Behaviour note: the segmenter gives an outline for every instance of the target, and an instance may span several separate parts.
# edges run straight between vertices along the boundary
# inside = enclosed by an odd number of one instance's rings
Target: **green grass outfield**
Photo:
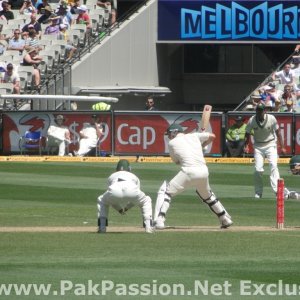
[[[7,299],[239,299],[300,299],[300,201],[288,200],[285,206],[286,230],[275,230],[276,217],[275,198],[269,185],[269,170],[266,164],[264,199],[253,199],[253,164],[209,164],[211,187],[232,216],[235,226],[227,230],[218,230],[218,220],[197,197],[192,189],[174,198],[168,216],[167,225],[183,228],[194,226],[203,226],[204,230],[192,231],[161,231],[151,235],[140,232],[113,232],[102,235],[96,233],[96,197],[105,191],[107,177],[114,171],[115,163],[56,162],[1,162],[0,170],[0,298]],[[164,179],[172,179],[179,167],[166,163],[132,163],[133,171],[141,180],[142,190],[155,201],[157,190]],[[110,228],[140,227],[142,222],[139,208],[134,208],[122,217],[111,209],[109,220]],[[29,296],[17,296],[15,290],[21,283],[27,284],[52,284],[48,296],[36,296],[32,288]],[[292,189],[300,189],[300,177],[290,175],[287,164],[280,164],[280,175],[285,178],[286,186]],[[22,232],[3,232],[13,227],[22,228],[42,228],[51,227],[69,228],[70,232]],[[71,228],[82,228],[82,232],[73,232]],[[9,296],[4,295],[5,290],[12,288]],[[175,295],[184,291],[186,295]],[[294,296],[288,294],[295,292]]]

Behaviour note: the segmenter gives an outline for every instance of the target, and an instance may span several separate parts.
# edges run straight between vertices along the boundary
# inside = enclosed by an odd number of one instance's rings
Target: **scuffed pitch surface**
[[[274,227],[260,226],[233,226],[227,229],[220,229],[219,227],[209,226],[170,226],[163,230],[156,230],[157,233],[170,232],[219,232],[253,232],[276,231],[300,231],[300,227],[287,227],[283,229],[278,229]],[[59,232],[63,233],[72,232],[87,232],[91,233],[93,232],[97,232],[97,228],[89,226],[73,227],[44,227],[0,227],[0,232]],[[128,226],[122,227],[107,227],[107,233],[125,233],[144,232],[144,229],[140,227]]]

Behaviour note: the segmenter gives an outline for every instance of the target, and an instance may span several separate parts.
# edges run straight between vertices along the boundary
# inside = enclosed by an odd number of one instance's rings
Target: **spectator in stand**
[[[264,103],[266,107],[274,107],[276,99],[275,98],[270,91],[274,89],[271,86],[267,85],[262,87],[261,87],[259,91],[260,91],[261,101],[262,102]]]
[[[37,23],[37,15],[36,13],[32,13],[30,17],[30,22],[24,25],[24,27],[22,29],[22,37],[25,39],[27,39],[29,35],[29,27],[34,28],[36,32],[37,37],[40,37],[41,35],[41,25],[38,21]]]
[[[44,47],[40,46],[39,39],[38,40],[37,35],[36,30],[35,30],[33,25],[29,25],[28,29],[29,31],[28,37],[25,41],[25,48],[26,50],[33,47],[34,48],[38,51],[42,50],[43,48]]]
[[[157,109],[155,108],[155,104],[154,100],[152,96],[148,97],[148,98],[146,102],[146,110],[149,111],[156,111]]]
[[[70,60],[73,56],[75,52],[77,49],[78,48],[74,47],[68,35],[67,26],[63,24],[61,24],[59,25],[60,31],[57,39],[64,40],[67,42],[66,49],[66,61]]]
[[[41,24],[45,24],[49,23],[51,17],[54,17],[53,11],[51,7],[52,6],[47,6],[43,9],[43,13],[42,14],[37,21]]]
[[[48,6],[51,7],[51,6],[48,1],[49,0],[42,0],[42,4],[41,2],[37,7],[37,10],[38,14],[42,14],[44,13],[44,9]]]
[[[32,66],[34,67],[33,74],[33,79],[36,90],[40,88],[41,77],[40,76],[40,71],[38,68],[38,66],[41,62],[43,60],[41,56],[38,55],[38,52],[36,48],[32,47],[27,50],[27,54],[23,57],[23,65],[26,66]]]
[[[12,11],[10,10],[10,6],[8,2],[7,1],[3,1],[2,4],[2,11],[0,11],[0,18],[4,17],[7,21],[10,20],[14,19],[14,15]]]
[[[289,64],[285,64],[283,68],[283,70],[276,72],[272,74],[272,79],[274,80],[279,79],[281,84],[294,84],[294,74],[292,70],[291,69],[291,65]]]
[[[32,3],[36,10],[38,7],[42,2],[42,0],[32,0]]]
[[[12,50],[19,51],[19,54],[22,55],[25,45],[25,41],[20,37],[21,33],[22,32],[18,29],[15,29],[14,32],[14,36],[9,40],[7,50]]]
[[[259,90],[255,90],[251,96],[251,102],[253,109],[254,110],[255,110],[257,105],[259,104],[261,100],[261,96]]]
[[[297,97],[293,89],[293,86],[289,84],[288,84],[284,86],[284,90],[282,95],[281,98],[281,111],[286,111],[284,110],[288,109],[287,104],[288,101],[290,101],[294,104],[292,104],[293,109],[295,108],[297,101]]]
[[[286,110],[285,108],[284,112],[288,112],[293,113],[297,111],[294,109],[294,105],[292,100],[287,100],[286,103]]]
[[[56,12],[56,14],[59,20],[59,23],[57,24],[63,24],[67,26],[67,29],[69,29],[73,23],[73,17],[70,11],[69,10],[68,3],[64,1],[62,1]]]
[[[3,83],[12,83],[13,85],[13,93],[16,94],[20,94],[20,79],[19,75],[14,68],[13,64],[11,63],[9,63],[6,68],[7,69],[2,80]]]
[[[235,123],[231,126],[228,129],[226,135],[227,156],[230,157],[241,157],[243,154],[244,145],[245,143],[246,125],[244,122],[244,118],[241,116],[236,116],[235,119]]]
[[[70,11],[72,15],[77,14],[78,10],[78,9],[81,5],[81,0],[75,0],[74,3],[71,4],[71,8]]]
[[[50,25],[48,25],[45,29],[44,35],[45,34],[46,35],[53,35],[58,36],[60,31],[59,29],[59,25],[58,24],[59,20],[55,18],[51,19],[51,21]]]
[[[110,14],[110,25],[112,25],[116,22],[117,14],[117,0],[112,0],[104,1],[98,0],[97,5],[98,6],[103,8],[109,10]]]
[[[81,5],[78,9],[78,16],[76,20],[76,24],[86,24],[87,29],[91,29],[92,27],[90,18],[88,14],[88,10],[86,6],[85,5]]]
[[[19,11],[21,15],[22,14],[27,15],[31,15],[32,13],[36,13],[36,10],[31,1],[32,0],[24,0],[23,4]]]

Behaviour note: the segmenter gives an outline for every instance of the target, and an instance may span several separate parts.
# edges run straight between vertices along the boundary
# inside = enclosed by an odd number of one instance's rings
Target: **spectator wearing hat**
[[[41,34],[41,26],[39,22],[37,22],[37,15],[36,13],[32,13],[30,17],[30,22],[24,25],[24,27],[22,29],[22,37],[25,39],[27,39],[29,35],[30,28],[33,29],[31,28],[35,29],[36,33],[36,36],[39,38]]]
[[[53,18],[52,17],[51,22],[45,29],[44,34],[47,35],[53,35],[58,36],[60,31],[58,23],[60,21],[55,18]]]
[[[41,78],[40,75],[40,71],[38,68],[38,66],[43,59],[42,57],[38,55],[38,52],[36,48],[32,47],[27,49],[27,53],[23,58],[23,65],[26,66],[32,66],[34,67],[33,74],[33,79],[35,87],[35,88],[39,89],[40,87]]]
[[[22,55],[25,46],[25,42],[24,39],[21,38],[21,31],[19,29],[15,29],[14,32],[14,36],[10,39],[8,43],[7,50],[12,50],[19,51],[19,54]]]
[[[50,8],[51,6],[48,1],[49,0],[42,0],[42,3],[38,4],[37,7],[37,13],[39,14],[43,14],[44,12],[45,7],[49,6]]]
[[[31,15],[32,13],[36,13],[37,11],[35,7],[33,5],[31,1],[32,0],[24,0],[23,4],[19,11],[21,15],[22,14],[27,15]]]
[[[77,152],[76,151],[74,152],[75,156],[85,156],[90,154],[92,150],[94,150],[97,146],[98,141],[102,135],[103,133],[103,126],[99,121],[99,117],[96,115],[92,115],[92,119],[91,123],[84,123],[82,129],[79,134],[80,134],[79,148]]]
[[[86,5],[81,5],[78,9],[78,16],[76,20],[76,24],[86,24],[87,29],[89,29],[89,31],[92,27],[91,22]]]
[[[55,17],[57,15],[53,14],[53,10],[52,10],[51,6],[47,6],[42,10],[42,14],[37,21],[37,22],[41,24],[45,24],[49,23],[51,17]]]
[[[294,84],[295,82],[294,77],[294,73],[291,69],[291,65],[289,64],[285,64],[282,70],[277,72],[274,72],[272,75],[272,79],[274,80],[279,79],[280,83],[283,84]]]
[[[54,120],[55,124],[51,125],[48,129],[47,134],[47,145],[48,149],[53,149],[53,148],[57,151],[58,148],[58,155],[61,156],[65,156],[67,151],[66,150],[71,141],[70,137],[70,133],[69,129],[65,126],[64,127],[65,119],[63,115],[57,115]]]
[[[62,1],[60,5],[56,11],[56,14],[59,20],[58,24],[63,24],[67,26],[67,29],[69,29],[73,23],[73,16],[71,13],[67,2],[63,1]]]
[[[237,116],[234,118],[235,122],[232,126],[229,127],[226,133],[226,138],[227,156],[230,157],[240,157],[243,155],[244,145],[245,143],[246,125],[244,122],[244,118],[241,116]]]
[[[263,183],[264,161],[266,159],[268,160],[270,167],[270,180],[271,186],[275,194],[277,193],[277,182],[280,177],[278,167],[278,157],[277,146],[280,146],[281,152],[286,155],[286,151],[278,123],[274,115],[266,113],[265,106],[263,103],[259,103],[256,108],[256,114],[249,119],[246,128],[245,145],[244,149],[245,153],[249,152],[250,135],[253,134],[254,146],[254,152],[255,170],[254,174],[255,196],[256,199],[262,198],[263,192]]]
[[[262,87],[261,87],[259,91],[260,91],[261,100],[260,101],[264,103],[266,107],[273,107],[275,106],[275,102],[276,100],[272,93],[273,89],[274,90],[271,86],[267,85],[266,85]]]
[[[13,93],[16,94],[20,94],[20,79],[19,75],[15,69],[14,71],[14,67],[12,63],[8,63],[10,64],[7,64],[6,71],[4,74],[4,76],[1,82],[6,83],[12,83],[13,85]]]
[[[14,19],[14,15],[10,8],[10,6],[8,2],[7,1],[3,1],[2,4],[2,11],[0,11],[0,19],[6,18],[5,19],[6,21]]]

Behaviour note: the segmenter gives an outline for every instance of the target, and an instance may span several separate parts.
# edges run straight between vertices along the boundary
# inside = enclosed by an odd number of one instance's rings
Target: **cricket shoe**
[[[262,194],[256,193],[254,197],[257,199],[258,199],[262,198]]]
[[[102,228],[99,227],[97,233],[106,233],[106,227]]]
[[[165,229],[164,218],[162,216],[158,216],[157,220],[154,222],[154,225],[155,229],[160,230],[161,230]]]
[[[225,229],[229,227],[233,224],[233,221],[226,215],[222,217],[222,220],[220,217],[220,223],[221,223],[220,227],[221,229]]]
[[[285,200],[289,199],[300,200],[300,194],[298,192],[294,191],[289,191],[287,198],[285,196]]]

